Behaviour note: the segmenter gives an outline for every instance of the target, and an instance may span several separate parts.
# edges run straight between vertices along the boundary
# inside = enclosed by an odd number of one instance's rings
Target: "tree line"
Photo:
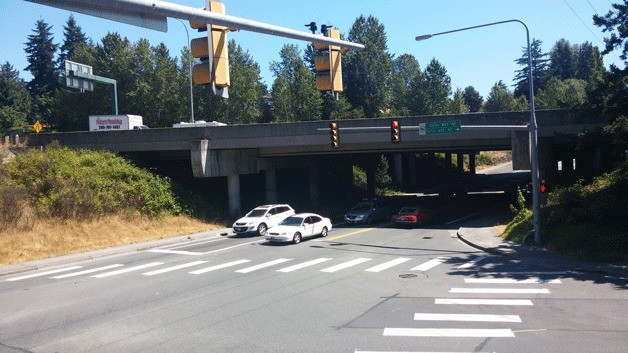
[[[525,110],[529,109],[528,62],[527,48],[522,48],[522,56],[514,61],[522,67],[514,73],[515,83],[512,90],[501,80],[495,84],[485,99],[473,86],[453,89],[446,68],[435,58],[423,67],[413,55],[389,53],[384,25],[374,16],[359,16],[346,35],[347,40],[364,44],[366,50],[349,52],[343,55],[343,78],[345,89],[339,100],[335,100],[329,92],[319,92],[315,89],[314,50],[310,44],[303,51],[295,44],[285,44],[280,51],[279,59],[270,64],[274,80],[269,88],[261,80],[259,64],[255,62],[249,52],[233,40],[229,40],[229,58],[231,81],[229,100],[213,96],[208,86],[194,86],[194,107],[196,119],[238,124],[369,118],[389,116],[453,114]],[[119,112],[142,115],[146,124],[152,127],[166,127],[189,118],[189,49],[185,46],[178,56],[172,56],[164,43],[153,45],[145,38],[133,43],[116,32],[110,32],[97,43],[87,36],[71,15],[65,24],[62,44],[55,44],[50,25],[40,19],[24,46],[29,65],[25,68],[33,77],[28,83],[19,77],[19,73],[8,61],[0,67],[0,130],[12,129],[25,130],[38,120],[54,131],[79,131],[88,129],[87,115],[112,113],[108,87],[95,83],[93,92],[80,93],[64,87],[63,75],[65,59],[92,66],[95,74],[117,80]],[[543,52],[541,40],[534,39],[530,45],[536,109],[562,109],[597,107],[615,115],[627,112],[626,71],[612,66],[608,71],[603,65],[602,57],[617,47],[624,47],[622,58],[626,64],[625,32],[615,33],[605,40],[607,45],[603,51],[590,43],[572,44],[562,38],[548,52]],[[615,12],[594,17],[595,24],[610,32],[625,25],[626,5],[614,5]]]

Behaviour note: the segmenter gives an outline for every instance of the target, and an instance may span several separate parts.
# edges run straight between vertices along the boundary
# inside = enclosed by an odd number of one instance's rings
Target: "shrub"
[[[171,180],[162,178],[134,166],[127,160],[111,152],[80,150],[54,147],[42,152],[34,151],[18,156],[9,163],[9,173],[14,183],[26,189],[39,214],[43,216],[67,219],[88,219],[112,213],[135,212],[151,216],[181,213],[181,209],[171,189]]]

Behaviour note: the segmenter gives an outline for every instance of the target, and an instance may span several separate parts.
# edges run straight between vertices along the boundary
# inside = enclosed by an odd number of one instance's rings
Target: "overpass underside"
[[[360,165],[367,173],[367,192],[374,193],[375,165],[381,154],[388,156],[394,183],[409,190],[415,189],[428,172],[417,165],[416,153],[442,152],[450,161],[453,154],[461,167],[463,155],[468,155],[470,171],[474,173],[476,156],[480,151],[511,150],[514,170],[526,170],[530,168],[529,140],[525,127],[529,118],[528,112],[473,114],[446,116],[396,117],[401,127],[401,141],[393,144],[390,137],[390,122],[394,119],[339,120],[339,148],[331,149],[328,122],[277,123],[234,126],[197,127],[97,132],[82,132],[32,135],[29,144],[43,146],[56,139],[60,144],[75,148],[104,149],[123,153],[144,164],[160,163],[180,166],[171,173],[184,173],[200,179],[218,180],[227,192],[230,214],[235,217],[242,213],[242,201],[252,189],[258,196],[263,189],[264,203],[287,202],[280,191],[285,183],[299,186],[313,207],[319,206],[322,193],[334,192],[342,198],[352,197],[346,190],[353,184],[353,165]],[[537,111],[540,177],[548,182],[556,180],[560,175],[557,165],[562,167],[560,172],[574,178],[580,175],[592,175],[603,166],[604,144],[578,150],[574,137],[585,130],[592,130],[603,125],[591,112]],[[421,134],[417,128],[422,122],[461,121],[461,132],[445,134]],[[241,188],[241,177],[258,186]],[[294,180],[286,180],[284,170],[290,170]],[[345,185],[336,189],[328,187],[333,183]],[[465,128],[472,126],[486,126],[486,128]]]

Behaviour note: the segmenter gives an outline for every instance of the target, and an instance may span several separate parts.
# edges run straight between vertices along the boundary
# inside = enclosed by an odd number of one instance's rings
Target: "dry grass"
[[[221,228],[224,225],[206,223],[189,217],[181,216],[170,216],[158,219],[154,219],[138,216],[131,217],[119,216],[112,216],[107,218],[88,222],[68,221],[62,222],[51,220],[38,220],[30,230],[18,230],[12,229],[0,233],[0,265],[5,265],[101,249],[116,246],[155,240]]]

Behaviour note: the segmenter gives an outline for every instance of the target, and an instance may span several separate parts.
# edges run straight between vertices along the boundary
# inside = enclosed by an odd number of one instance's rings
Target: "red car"
[[[428,211],[418,205],[417,207],[403,207],[398,213],[393,215],[391,219],[396,225],[409,226],[421,226],[426,223],[434,220],[434,216],[432,212]]]

